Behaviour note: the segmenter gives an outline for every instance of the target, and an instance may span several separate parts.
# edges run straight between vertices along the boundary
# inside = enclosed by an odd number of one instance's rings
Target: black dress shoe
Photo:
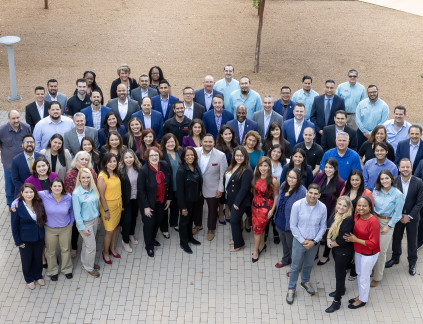
[[[65,275],[67,279],[72,279],[73,278],[73,274],[72,273],[69,273],[65,274]]]
[[[154,246],[158,247],[162,245],[156,240],[155,240],[153,244],[154,244]]]
[[[362,303],[356,306],[352,303],[348,305],[348,308],[351,309],[355,309],[365,306],[366,304],[367,303],[363,302]]]
[[[329,256],[325,262],[321,262],[320,259],[317,264],[319,266],[323,265],[329,262],[330,260]]]
[[[325,310],[326,313],[331,313],[335,312],[335,311],[340,309],[341,303],[341,301],[333,301],[330,307]]]
[[[334,298],[336,295],[336,291],[334,291],[330,293],[329,296],[330,297]],[[343,294],[340,295],[343,296],[345,295],[345,291]]]
[[[416,269],[415,265],[409,265],[409,273],[412,277],[413,276],[416,274]]]
[[[280,239],[279,236],[275,236],[274,238],[274,242],[275,244],[279,244],[280,243]]]
[[[149,257],[154,257],[154,250],[152,249],[147,249],[147,253]]]
[[[200,244],[202,243],[197,240],[193,238],[189,240],[189,244],[190,243],[194,245],[202,245]]]
[[[181,244],[180,246],[184,251],[185,252],[189,254],[192,254],[193,252],[191,248],[190,248],[188,244],[187,245],[183,245]]]
[[[395,264],[399,264],[399,259],[397,259],[391,258],[390,260],[385,263],[385,268],[389,268],[393,266]]]
[[[58,281],[58,274],[54,275],[53,275],[50,277],[51,281]]]

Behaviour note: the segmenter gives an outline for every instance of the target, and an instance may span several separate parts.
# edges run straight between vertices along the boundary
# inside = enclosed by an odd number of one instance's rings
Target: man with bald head
[[[244,138],[247,133],[252,130],[258,132],[258,124],[254,121],[248,118],[247,117],[247,110],[246,106],[242,105],[239,105],[236,109],[236,119],[231,120],[226,124],[232,127],[235,133],[238,144],[241,145]]]
[[[8,114],[8,122],[0,126],[0,141],[1,159],[3,164],[5,185],[6,201],[9,207],[13,200],[15,190],[11,175],[11,167],[13,158],[20,153],[23,152],[22,141],[25,136],[32,133],[29,125],[20,121],[20,116],[19,112],[15,110],[11,110]]]
[[[111,108],[113,112],[117,115],[119,122],[125,126],[128,130],[128,124],[130,119],[133,114],[140,110],[140,107],[137,101],[132,99],[128,98],[128,91],[126,85],[120,83],[117,87],[117,92],[118,98],[110,99],[107,104],[107,107]]]
[[[194,102],[195,102],[205,107],[207,112],[208,111],[214,108],[212,102],[213,97],[218,94],[222,95],[223,97],[223,93],[214,89],[215,82],[213,77],[211,75],[207,75],[204,77],[203,84],[203,89],[196,90],[195,93]]]

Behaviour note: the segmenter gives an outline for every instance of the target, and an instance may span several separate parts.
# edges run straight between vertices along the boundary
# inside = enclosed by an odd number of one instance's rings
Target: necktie
[[[325,125],[328,125],[328,121],[329,121],[331,106],[330,108],[330,101],[328,98],[325,111]]]
[[[31,155],[29,158],[30,166],[30,171],[32,175],[33,162],[33,158]]]
[[[239,126],[239,136],[241,143],[243,139],[244,126],[243,123],[240,123]]]

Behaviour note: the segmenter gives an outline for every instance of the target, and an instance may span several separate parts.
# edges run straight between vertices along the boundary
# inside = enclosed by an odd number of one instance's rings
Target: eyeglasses
[[[24,144],[33,144],[36,142],[32,141],[24,141]]]
[[[159,157],[159,154],[150,154],[149,157]]]
[[[357,78],[357,75],[349,75],[349,78]]]

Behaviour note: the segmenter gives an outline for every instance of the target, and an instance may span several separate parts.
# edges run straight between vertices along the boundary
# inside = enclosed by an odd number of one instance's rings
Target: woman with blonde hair
[[[327,236],[327,244],[328,248],[332,248],[332,252],[335,264],[336,290],[328,295],[335,298],[330,307],[326,309],[326,313],[331,313],[339,309],[341,305],[341,299],[345,292],[345,282],[347,267],[354,253],[354,245],[350,242],[345,240],[344,235],[352,232],[354,227],[353,206],[350,198],[346,196],[340,196],[337,200],[335,209],[329,219],[327,224],[329,229]]]
[[[126,85],[128,98],[130,98],[130,95],[131,91],[138,87],[138,84],[136,80],[130,77],[131,70],[129,66],[127,64],[123,64],[117,69],[117,73],[119,77],[113,81],[111,86],[110,93],[110,98],[113,99],[118,97],[117,92],[117,85],[122,84]]]

